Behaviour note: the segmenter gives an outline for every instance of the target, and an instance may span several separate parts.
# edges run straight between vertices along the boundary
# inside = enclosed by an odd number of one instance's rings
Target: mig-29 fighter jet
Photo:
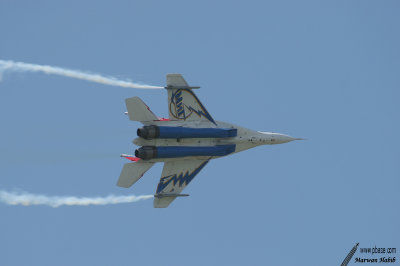
[[[180,74],[168,74],[166,89],[168,93],[168,99],[169,119],[159,119],[139,97],[135,97],[126,99],[127,114],[130,120],[141,122],[144,126],[137,130],[138,138],[134,139],[133,143],[141,147],[135,150],[135,155],[120,155],[132,161],[124,165],[117,184],[118,186],[128,188],[140,179],[156,162],[164,162],[162,174],[154,196],[154,208],[166,208],[176,197],[189,196],[181,193],[191,181],[206,165],[210,160],[242,151],[261,145],[286,143],[297,139],[284,134],[255,131],[251,130],[225,122],[215,121],[192,90],[200,87],[190,87]]]

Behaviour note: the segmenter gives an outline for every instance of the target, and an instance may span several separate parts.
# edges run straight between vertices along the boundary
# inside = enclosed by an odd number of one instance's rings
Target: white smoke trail
[[[76,70],[72,70],[63,68],[46,65],[31,64],[27,63],[10,61],[11,60],[0,60],[0,81],[4,71],[10,70],[13,71],[19,71],[42,72],[48,74],[60,75],[62,76],[79,79],[95,82],[107,85],[117,86],[129,88],[144,89],[161,89],[164,87],[147,85],[143,84],[139,84],[128,81],[120,80],[116,78],[112,77],[105,77],[101,75],[97,74],[91,74]]]
[[[86,197],[64,196],[50,196],[33,194],[25,192],[11,192],[0,190],[0,202],[10,205],[21,205],[26,206],[39,205],[43,205],[50,206],[56,208],[64,205],[71,206],[104,205],[126,203],[131,203],[139,201],[153,198],[153,195],[147,195],[137,196],[133,195],[127,196],[119,196],[111,195],[104,197]]]

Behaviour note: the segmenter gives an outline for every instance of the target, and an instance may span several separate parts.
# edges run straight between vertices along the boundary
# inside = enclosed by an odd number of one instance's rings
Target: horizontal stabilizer
[[[150,109],[140,98],[136,96],[137,97],[128,98],[125,100],[128,113],[130,120],[135,121],[143,122],[150,121],[158,120],[158,118]]]
[[[140,162],[132,163],[128,163],[124,165],[117,183],[118,186],[128,188],[131,186],[141,178],[144,174],[147,171],[155,164],[153,163],[144,162],[138,161]]]

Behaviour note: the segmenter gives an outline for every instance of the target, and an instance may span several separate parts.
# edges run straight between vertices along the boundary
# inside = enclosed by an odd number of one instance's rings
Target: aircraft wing
[[[215,121],[205,108],[197,97],[192,90],[199,87],[190,87],[187,83],[183,78],[181,74],[167,74],[167,81],[168,99],[169,117],[171,120],[192,121],[199,121],[209,123],[213,127],[217,126],[216,125]]]
[[[154,199],[154,208],[164,208],[168,207],[171,202],[178,196],[189,196],[184,194],[180,194],[183,190],[191,181],[202,169],[209,161],[209,159],[203,160],[197,159],[192,160],[180,160],[165,162],[162,174],[162,176],[158,185]]]

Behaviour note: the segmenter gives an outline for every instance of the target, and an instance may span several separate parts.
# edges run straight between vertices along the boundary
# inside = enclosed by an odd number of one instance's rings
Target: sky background
[[[109,206],[72,207],[16,206],[0,205],[0,266],[135,265],[339,265],[355,243],[360,242],[360,247],[395,247],[400,253],[400,169],[399,76],[400,66],[399,1],[196,1],[6,1],[0,1],[0,59],[51,65],[94,72],[153,85],[165,85],[166,73],[182,73],[190,85],[202,87],[196,92],[214,119],[233,123],[256,130],[278,132],[308,139],[281,145],[260,147],[210,162],[185,190],[191,196],[175,200],[168,209],[153,209],[152,200]],[[160,116],[167,117],[167,96],[164,90],[149,91],[115,87],[38,73],[18,73],[6,72],[0,85],[0,189],[12,191],[17,189],[39,194],[89,196],[154,194],[163,166],[158,164],[130,189],[118,188],[115,183],[126,160],[118,157],[122,153],[134,153],[132,141],[140,124],[130,121],[125,115],[124,98],[139,96]],[[357,252],[355,257],[370,258]]]

